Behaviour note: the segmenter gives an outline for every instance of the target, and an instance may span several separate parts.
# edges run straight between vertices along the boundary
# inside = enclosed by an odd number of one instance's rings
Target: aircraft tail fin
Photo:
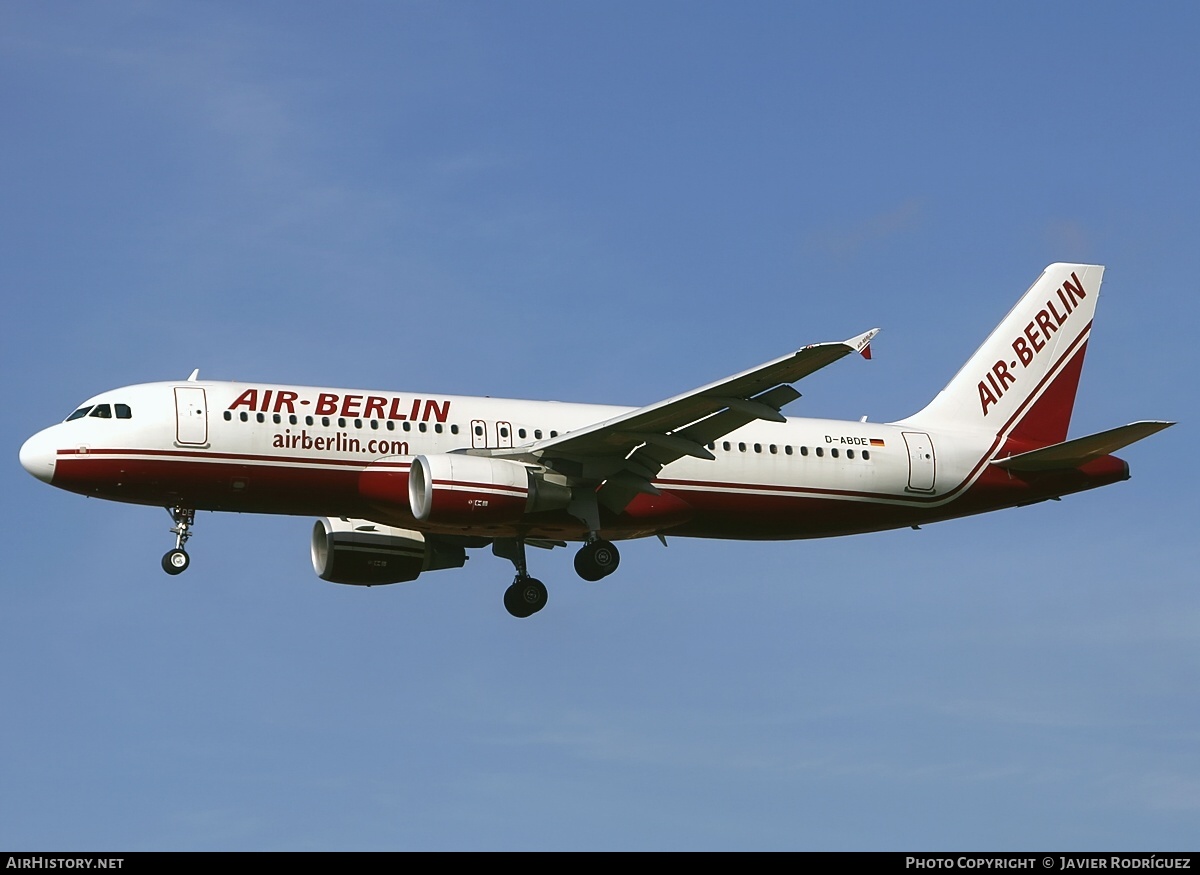
[[[1006,436],[1025,446],[1044,447],[1062,442],[1066,437],[1104,269],[1098,265],[1056,263],[1050,264],[950,382],[925,408],[904,422],[932,429],[976,429]]]

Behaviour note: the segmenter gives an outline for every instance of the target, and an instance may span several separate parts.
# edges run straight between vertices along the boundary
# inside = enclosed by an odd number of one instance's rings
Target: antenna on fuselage
[[[197,368],[192,371],[190,375],[187,379],[188,382],[193,382],[197,381],[200,369]]]

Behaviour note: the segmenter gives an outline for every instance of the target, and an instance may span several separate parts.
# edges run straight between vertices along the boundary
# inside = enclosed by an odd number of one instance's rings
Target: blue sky
[[[2,348],[6,470],[0,690],[0,847],[52,849],[1190,849],[1200,828],[1200,602],[1195,585],[1198,476],[1191,460],[1198,216],[1197,13],[1189,4],[1041,4],[557,3],[10,3],[1,10],[0,275],[10,329]],[[1047,263],[1074,259],[1108,266],[1071,432],[1077,436],[1139,419],[1180,419],[1180,425],[1126,450],[1132,481],[1054,503],[899,532],[808,543],[628,543],[618,575],[591,586],[575,578],[568,550],[532,555],[551,602],[535,619],[512,621],[499,604],[512,567],[488,554],[407,585],[363,590],[319,582],[308,560],[309,519],[200,514],[188,574],[168,579],[157,564],[171,540],[163,510],[105,504],[45,488],[17,465],[19,443],[101,389],[188,375],[323,385],[646,404],[812,343],[882,327],[872,362],[851,358],[807,380],[789,414],[891,420],[917,410],[943,385]]]

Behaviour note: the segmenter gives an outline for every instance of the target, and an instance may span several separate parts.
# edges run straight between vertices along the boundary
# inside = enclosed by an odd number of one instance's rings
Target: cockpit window
[[[132,419],[132,411],[128,404],[116,403],[84,406],[70,414],[65,421],[69,422],[89,416],[104,419],[110,419],[114,417],[118,419]]]

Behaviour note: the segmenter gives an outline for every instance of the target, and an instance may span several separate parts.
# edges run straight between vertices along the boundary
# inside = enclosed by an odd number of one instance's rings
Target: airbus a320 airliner
[[[855,351],[867,357],[875,329],[845,341],[815,344],[733,376],[649,406],[640,408],[198,380],[141,384],[105,392],[84,402],[65,421],[33,435],[20,450],[20,463],[35,477],[68,491],[118,501],[167,507],[176,541],[161,563],[168,574],[182,573],[191,561],[185,549],[197,509],[316,516],[311,551],[315,572],[326,581],[369,586],[415,580],[422,572],[463,566],[467,549],[489,546],[517,569],[503,601],[511,615],[526,618],[546,606],[547,588],[527,572],[526,546],[554,547],[581,540],[574,568],[587,581],[615,572],[620,558],[613,541],[650,536],[755,539],[805,539],[906,527],[1042,501],[1126,480],[1129,465],[1109,454],[1174,423],[1145,420],[1069,441],[1067,433],[1104,269],[1097,265],[1055,264],[1048,267],[946,387],[927,406],[906,419],[889,423],[788,418],[780,410],[800,395],[791,384]]]

